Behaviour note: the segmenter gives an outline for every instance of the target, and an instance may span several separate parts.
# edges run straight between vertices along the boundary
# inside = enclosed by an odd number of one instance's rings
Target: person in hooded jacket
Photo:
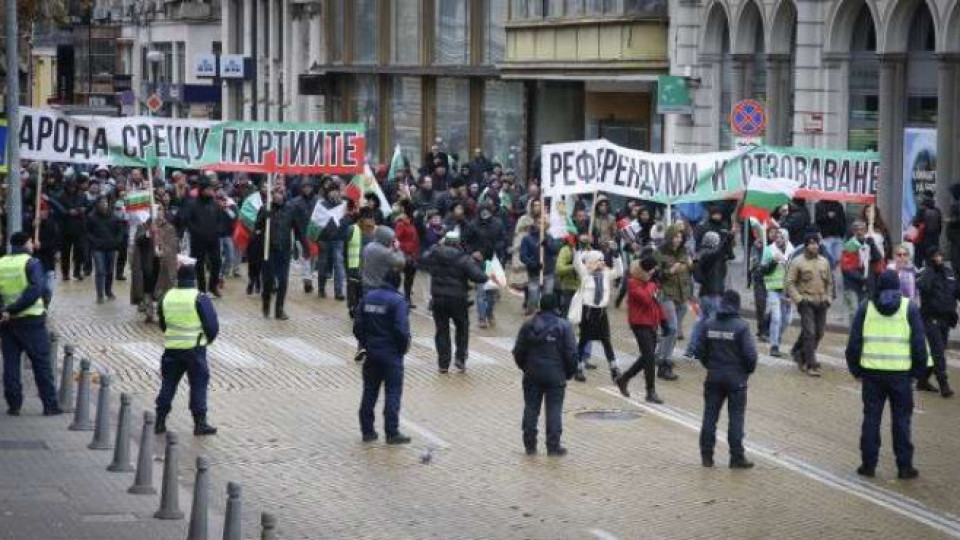
[[[261,296],[263,316],[269,317],[271,298],[275,294],[274,309],[276,320],[289,320],[284,308],[293,251],[293,241],[301,242],[305,234],[299,227],[295,208],[286,199],[286,190],[282,184],[274,187],[270,206],[260,208],[255,228],[266,232],[266,221],[269,220],[269,232],[268,259],[263,262],[263,288]]]
[[[119,249],[127,249],[123,242],[125,231],[120,221],[113,213],[108,200],[102,196],[95,205],[95,209],[86,222],[88,242],[92,251],[96,271],[95,275],[97,299],[97,304],[102,304],[106,298],[111,300],[115,299],[112,288],[114,277],[115,258]]]
[[[555,282],[556,262],[560,247],[560,242],[546,236],[541,240],[540,229],[537,224],[532,224],[527,227],[527,233],[521,239],[519,257],[526,270],[527,276],[526,314],[532,314],[539,303],[542,295],[553,294]],[[543,278],[543,282],[541,285],[541,273]],[[543,251],[541,256],[541,245]]]
[[[640,353],[636,361],[615,381],[622,395],[630,397],[628,389],[630,380],[642,370],[645,376],[646,402],[662,404],[662,399],[656,394],[654,368],[656,359],[657,331],[664,319],[664,315],[657,300],[658,288],[654,279],[658,265],[655,259],[649,257],[631,265],[628,283],[628,321],[636,339]]]
[[[87,211],[85,194],[80,192],[75,181],[71,179],[65,183],[64,191],[55,206],[60,212],[59,216],[62,236],[61,245],[61,272],[63,281],[70,281],[71,259],[73,270],[73,279],[84,280],[82,266],[85,258],[84,249],[85,226]]]
[[[699,295],[700,315],[694,326],[690,341],[684,356],[692,357],[698,345],[697,340],[697,328],[717,312],[725,286],[728,261],[734,258],[733,251],[734,232],[729,231],[722,234],[715,231],[707,231],[703,236],[698,246],[693,276],[700,283]]]
[[[479,265],[479,259],[466,253],[460,246],[460,236],[458,231],[449,231],[441,243],[433,247],[419,259],[418,266],[430,273],[431,309],[435,325],[435,344],[438,355],[439,373],[444,374],[448,373],[451,357],[450,328],[451,319],[455,327],[455,363],[459,371],[465,371],[468,354],[469,325],[468,308],[468,288],[470,282],[481,285],[489,279]]]
[[[715,318],[707,320],[696,328],[694,337],[697,344],[693,354],[708,371],[704,384],[704,413],[699,442],[703,467],[713,467],[716,438],[716,427],[723,404],[727,401],[728,415],[728,441],[730,452],[729,467],[735,469],[750,469],[754,464],[746,459],[743,443],[748,378],[755,370],[757,362],[757,352],[749,326],[740,316],[740,295],[735,291],[729,290],[724,292]]]
[[[943,254],[938,246],[930,246],[928,253],[928,263],[920,273],[917,282],[920,298],[920,310],[933,364],[918,381],[917,386],[918,390],[935,392],[939,391],[944,398],[950,398],[954,393],[948,384],[945,353],[950,330],[958,324],[957,305],[957,298],[960,294],[955,277],[945,264]],[[939,385],[939,389],[929,383],[930,374],[934,374]]]
[[[303,179],[299,185],[299,194],[289,202],[293,210],[299,231],[307,231],[315,206],[319,202],[315,192],[315,183],[310,179]],[[304,293],[309,294],[313,292],[313,281],[312,277],[314,258],[311,254],[308,245],[302,249],[301,257],[298,262]]]
[[[469,223],[461,233],[462,240],[467,249],[486,266],[496,254],[502,263],[504,258],[506,239],[502,220],[494,215],[493,207],[491,201],[486,201],[481,207],[478,217]],[[478,289],[476,297],[478,320],[478,327],[483,328],[495,325],[494,311],[495,307],[495,291]]]
[[[899,279],[895,271],[887,270],[878,276],[876,297],[860,306],[855,316],[845,354],[849,372],[862,383],[863,418],[860,443],[862,465],[856,471],[867,478],[875,475],[880,445],[880,426],[885,402],[890,399],[893,446],[900,479],[914,479],[920,474],[913,466],[914,447],[911,442],[910,427],[913,406],[912,379],[919,379],[926,373],[928,357],[923,323],[919,307],[901,295]]]
[[[178,230],[189,232],[191,257],[196,260],[197,281],[200,291],[207,292],[217,298],[221,297],[218,287],[218,283],[222,261],[220,249],[219,234],[222,209],[214,197],[215,191],[208,177],[204,176],[200,181],[198,197],[185,205],[177,215]]]
[[[682,329],[682,322],[687,310],[687,303],[693,295],[691,275],[693,264],[685,245],[686,237],[683,224],[676,224],[668,228],[664,242],[654,255],[660,266],[658,272],[660,289],[662,296],[659,303],[666,321],[666,333],[658,344],[657,357],[657,377],[669,381],[675,380],[679,377],[674,372],[673,356],[676,342]]]
[[[911,222],[915,226],[923,230],[922,235],[915,244],[914,255],[914,265],[918,268],[922,267],[927,253],[931,248],[939,247],[942,228],[942,213],[935,205],[935,193],[931,190],[924,190],[918,206],[917,211]]]
[[[569,321],[557,314],[558,301],[553,294],[546,294],[541,299],[538,313],[520,327],[512,353],[516,364],[523,372],[524,411],[522,423],[523,441],[527,455],[534,455],[537,451],[537,428],[541,407],[545,408],[546,445],[549,456],[564,456],[568,451],[561,445],[562,425],[562,413],[566,382],[575,374],[577,367],[576,334]]]

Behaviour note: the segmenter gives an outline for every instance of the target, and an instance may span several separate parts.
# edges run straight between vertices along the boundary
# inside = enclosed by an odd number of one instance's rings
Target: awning
[[[503,72],[500,77],[505,80],[542,80],[565,81],[605,81],[628,82],[656,82],[660,74],[653,73],[633,74],[572,74],[550,73],[528,72]]]

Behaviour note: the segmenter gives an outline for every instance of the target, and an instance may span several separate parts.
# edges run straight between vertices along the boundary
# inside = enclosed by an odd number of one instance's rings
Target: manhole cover
[[[576,413],[575,415],[578,419],[598,421],[622,422],[635,420],[641,418],[641,414],[635,411],[619,410],[592,410]]]
[[[46,443],[41,440],[0,440],[0,450],[47,450],[49,449]]]

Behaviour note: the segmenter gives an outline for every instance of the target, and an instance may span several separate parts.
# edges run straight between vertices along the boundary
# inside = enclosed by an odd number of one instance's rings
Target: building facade
[[[879,206],[888,223],[899,223],[903,195],[905,129],[924,128],[935,130],[936,191],[940,208],[950,208],[949,185],[960,177],[960,149],[957,98],[960,55],[960,17],[956,0],[845,0],[707,1],[673,0],[671,36],[671,72],[688,77],[695,104],[693,115],[668,115],[666,151],[693,152],[732,148],[734,143],[727,118],[732,104],[749,97],[764,101],[770,114],[765,143],[840,150],[875,150],[880,152],[883,184],[878,187]]]

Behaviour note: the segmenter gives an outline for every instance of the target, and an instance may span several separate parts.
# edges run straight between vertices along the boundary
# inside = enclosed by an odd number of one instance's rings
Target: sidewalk
[[[159,508],[162,462],[155,458],[153,477],[157,495],[128,495],[127,490],[133,483],[134,473],[112,473],[105,470],[112,460],[113,450],[94,451],[87,448],[93,437],[92,431],[68,431],[67,426],[72,422],[72,413],[56,417],[43,417],[31,374],[27,368],[23,378],[26,399],[20,417],[0,415],[0,539],[49,540],[126,540],[136,538],[156,540],[182,540],[187,533],[192,493],[180,487],[180,508],[186,517],[179,521],[154,520],[153,514]],[[211,538],[219,537],[223,519],[211,512],[209,518]],[[142,427],[142,413],[135,406],[132,430],[138,438]],[[193,464],[180,457],[181,478],[192,473]],[[116,421],[119,398],[115,393],[112,397],[112,421]],[[218,500],[219,485],[211,485],[211,504]],[[132,460],[135,465],[138,449],[136,442],[131,443]],[[97,386],[93,385],[92,406],[95,412]]]

